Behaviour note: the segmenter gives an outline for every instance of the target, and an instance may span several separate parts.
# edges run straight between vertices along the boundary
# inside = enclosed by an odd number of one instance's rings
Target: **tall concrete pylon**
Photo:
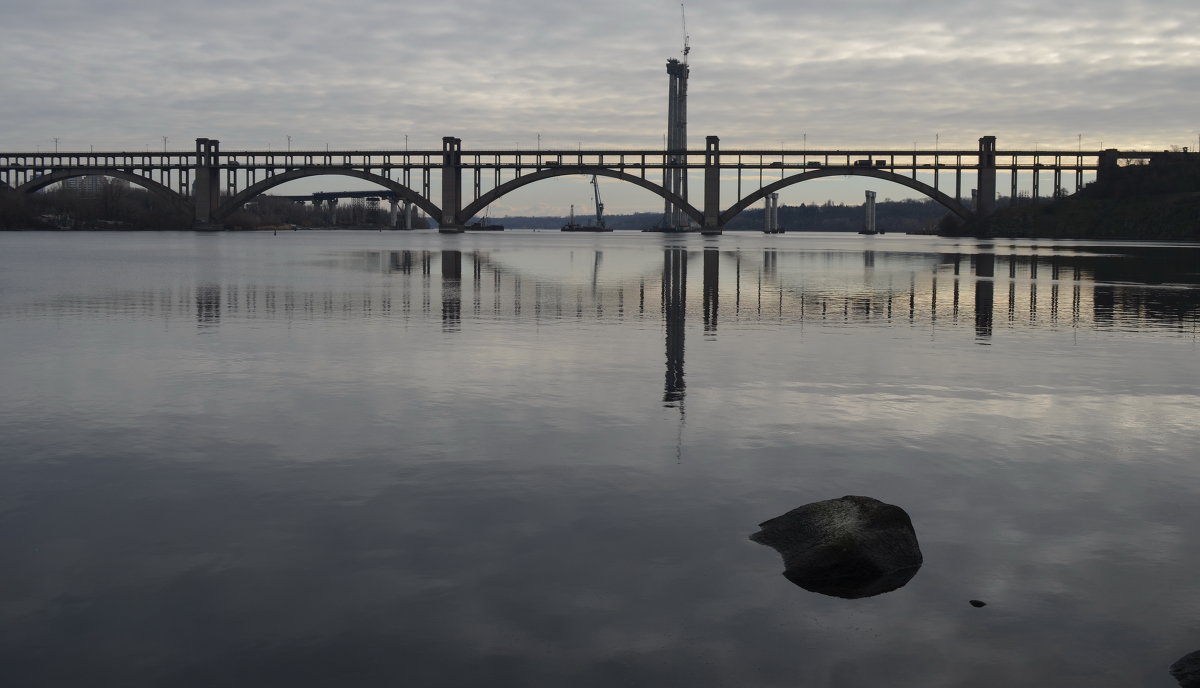
[[[669,80],[668,107],[668,119],[666,149],[667,165],[664,169],[664,190],[674,193],[686,201],[688,197],[687,190],[687,84],[690,71],[688,64],[672,57],[666,64]],[[677,207],[668,200],[665,205],[663,222],[667,231],[683,231],[688,227],[689,218],[681,207]]]

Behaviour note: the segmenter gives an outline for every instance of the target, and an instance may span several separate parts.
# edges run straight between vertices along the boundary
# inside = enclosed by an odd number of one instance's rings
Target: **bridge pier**
[[[1102,184],[1106,182],[1109,178],[1118,168],[1118,149],[1109,149],[1103,150],[1097,162],[1096,181]]]
[[[219,150],[219,140],[197,137],[196,142],[197,165],[193,193],[195,213],[194,220],[196,225],[208,225],[217,223],[214,214],[220,203],[219,172],[217,157]]]
[[[996,195],[996,136],[984,136],[979,139],[979,150],[977,176],[977,190],[975,208],[976,215],[985,219],[995,211]]]
[[[458,217],[461,210],[461,156],[462,144],[461,139],[454,137],[443,137],[442,176],[441,184],[442,190],[441,218],[439,222],[439,233],[462,233],[464,229]]]
[[[722,233],[722,226],[720,222],[720,155],[719,136],[706,136],[706,144],[704,178],[704,221],[700,232],[705,235],[718,235]]]

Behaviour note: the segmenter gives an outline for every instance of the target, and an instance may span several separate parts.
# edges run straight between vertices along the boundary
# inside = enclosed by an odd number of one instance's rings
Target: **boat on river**
[[[477,221],[466,226],[465,229],[469,231],[503,231],[504,227],[503,225],[491,223],[486,223],[486,217],[484,221]]]

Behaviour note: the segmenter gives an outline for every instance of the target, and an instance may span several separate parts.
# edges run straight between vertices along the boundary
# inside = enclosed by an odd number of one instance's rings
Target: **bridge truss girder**
[[[522,186],[550,177],[593,174],[631,182],[678,206],[705,231],[717,232],[739,212],[770,193],[805,180],[835,176],[865,176],[901,184],[937,201],[961,217],[989,214],[996,171],[1011,172],[1012,196],[1017,197],[1017,174],[1031,175],[1035,199],[1041,173],[1074,174],[1079,189],[1085,172],[1103,173],[1125,159],[1150,159],[1173,154],[1123,151],[1043,150],[996,150],[993,137],[985,137],[977,150],[804,149],[798,150],[739,149],[720,151],[714,136],[705,150],[680,151],[678,157],[664,150],[588,150],[544,149],[463,150],[460,139],[449,137],[442,150],[330,151],[283,151],[219,150],[216,140],[198,139],[197,151],[53,152],[0,152],[0,190],[29,193],[71,177],[103,175],[135,183],[183,208],[189,207],[200,222],[219,221],[247,200],[287,181],[320,175],[348,176],[369,181],[422,209],[442,227],[458,228],[488,204]],[[740,179],[744,170],[777,171],[788,176],[754,190],[727,208],[721,209],[721,174],[736,170]],[[649,180],[668,170],[688,175],[704,174],[704,201],[693,206],[685,196]],[[961,197],[962,174],[976,174],[981,204],[976,212]],[[442,188],[453,178],[451,206],[436,203],[437,186],[430,177],[440,173]],[[470,169],[476,176],[476,198],[464,206],[462,177]],[[938,190],[938,174],[953,173],[956,181],[952,196]],[[497,185],[480,195],[480,171],[494,171]],[[517,177],[501,184],[500,174],[511,169]],[[932,174],[932,185],[917,180],[918,174]],[[207,203],[196,202],[202,190]]]

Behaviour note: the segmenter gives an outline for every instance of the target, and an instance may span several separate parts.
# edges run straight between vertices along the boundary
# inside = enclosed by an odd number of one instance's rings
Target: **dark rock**
[[[969,604],[974,607],[979,608],[986,606],[986,602],[979,600],[971,599],[973,600],[969,600]]]
[[[776,549],[783,557],[786,577],[795,584],[809,591],[850,599],[873,596],[900,588],[916,574],[923,560],[910,517],[902,508],[869,497],[846,496],[841,498],[807,504],[760,524],[761,530],[750,536],[751,540]]]
[[[1182,688],[1200,688],[1200,651],[1195,651],[1186,655],[1171,665],[1169,670],[1172,677],[1176,679],[1179,684]]]

